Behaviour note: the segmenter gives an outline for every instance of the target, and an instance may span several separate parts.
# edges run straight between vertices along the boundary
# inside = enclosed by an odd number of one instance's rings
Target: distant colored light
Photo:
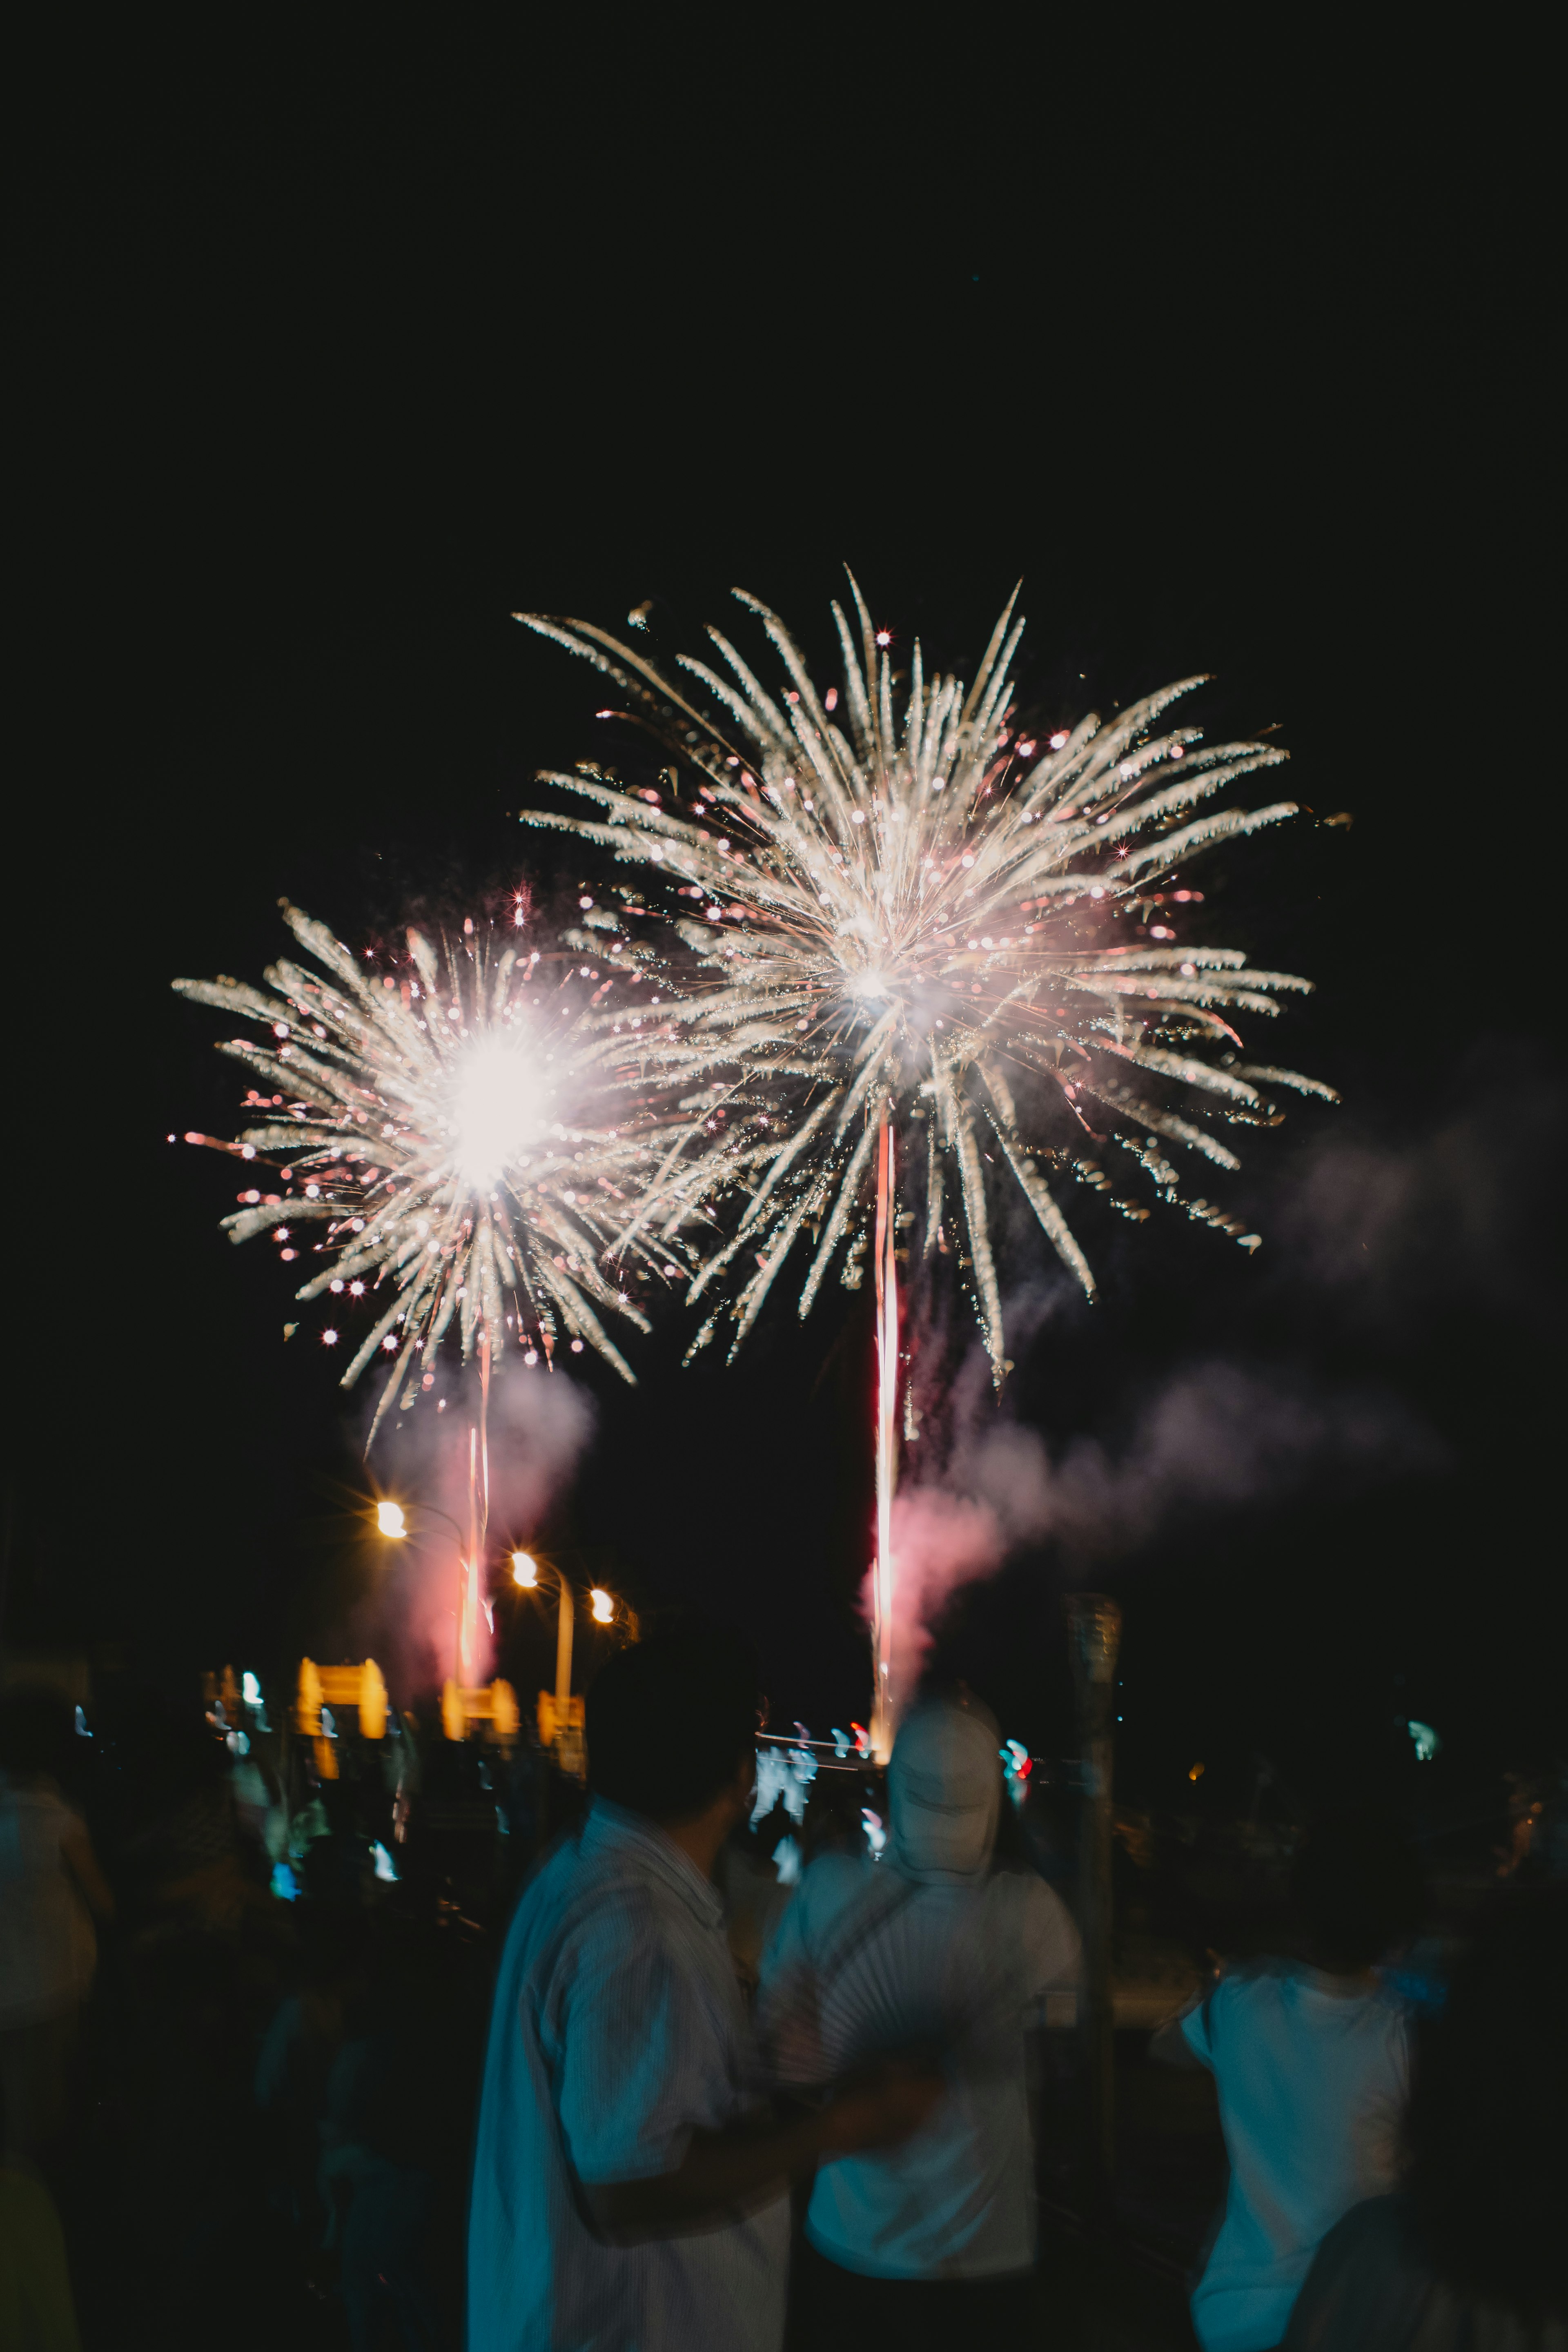
[[[1194,1782],[1201,1778],[1205,1771],[1205,1765],[1199,1761],[1194,1763],[1190,1767],[1187,1776],[1190,1781]]]
[[[537,1583],[537,1565],[531,1556],[521,1550],[511,1553],[511,1564],[513,1581],[521,1588],[534,1588]]]
[[[1050,750],[1058,751],[1065,747],[1068,738],[1066,730],[1059,730],[1050,736],[1048,740]]]
[[[880,647],[886,648],[891,644],[891,632],[884,629],[876,632],[875,642]]]
[[[259,1706],[262,1703],[262,1694],[258,1676],[252,1672],[245,1672],[242,1676],[242,1695],[245,1705],[254,1707]]]
[[[590,1596],[593,1618],[598,1622],[606,1623],[612,1622],[614,1612],[614,1602],[611,1595],[601,1588],[593,1588]]]
[[[402,1539],[408,1532],[403,1507],[395,1501],[384,1499],[378,1502],[376,1508],[377,1527],[383,1536],[394,1539]]]

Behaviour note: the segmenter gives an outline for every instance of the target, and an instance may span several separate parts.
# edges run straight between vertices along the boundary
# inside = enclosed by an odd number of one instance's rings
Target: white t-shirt
[[[693,2128],[719,2129],[739,2117],[756,2098],[756,2071],[715,1889],[655,1825],[597,1799],[579,1837],[562,1841],[523,1894],[510,1930],[498,1977],[479,2123],[468,2231],[468,2352],[777,2352],[783,2338],[789,2227],[787,2197],[731,2224],[628,2246],[606,2243],[591,2228],[582,2187],[657,2176],[679,2165]]]
[[[62,1838],[82,1826],[80,1818],[52,1786],[15,1785],[0,1773],[0,2030],[33,2023],[70,2011],[88,1995],[96,1962],[96,1941],[90,1916],[62,1852]]]
[[[946,2093],[922,2128],[898,2147],[839,2158],[818,2168],[808,2210],[806,2232],[822,2254],[848,2270],[882,2278],[986,2278],[1026,2270],[1036,2253],[1033,2152],[1026,2089],[1024,2032],[1036,2002],[1075,1985],[1080,1962],[1078,1931],[1060,1900],[1031,1872],[918,1883],[900,1875],[894,1865],[828,1853],[811,1864],[763,1960],[758,2023],[781,2080],[822,2083],[881,2052],[925,2041],[941,2058]]]
[[[1300,1963],[1271,1959],[1226,1974],[1181,2022],[1187,2046],[1214,2073],[1231,2173],[1222,2223],[1192,2302],[1193,2323],[1205,2352],[1261,2352],[1279,2344],[1321,2240],[1354,2204],[1389,2190],[1396,2179],[1398,2131],[1408,2084],[1408,2029],[1404,2007],[1381,1989],[1350,1993],[1333,1990],[1336,1980]]]

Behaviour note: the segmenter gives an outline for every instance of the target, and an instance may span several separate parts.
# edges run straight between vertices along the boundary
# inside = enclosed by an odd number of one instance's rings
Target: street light
[[[476,1532],[467,1539],[455,1519],[437,1507],[421,1502],[408,1507],[444,1522],[457,1537],[459,1581],[459,1598],[455,1624],[455,1646],[458,1677],[461,1678],[466,1662],[465,1620],[470,1612],[477,1621],[480,1559]],[[375,1505],[376,1528],[383,1538],[392,1540],[404,1540],[412,1535],[405,1506],[392,1498],[380,1498]]]
[[[521,1549],[510,1554],[513,1582],[521,1590],[543,1595],[549,1580],[553,1579],[558,1601],[555,1692],[540,1694],[541,1737],[545,1745],[554,1745],[563,1769],[580,1769],[583,1701],[572,1696],[573,1657],[576,1600],[571,1581],[558,1567]],[[595,1585],[587,1593],[592,1620],[600,1626],[616,1622],[617,1604],[614,1594]],[[629,1612],[624,1612],[632,1640],[637,1638],[636,1620]]]
[[[554,1701],[557,1724],[564,1728],[570,1709],[574,1618],[573,1588],[564,1575],[550,1562],[539,1562],[527,1551],[518,1550],[511,1553],[512,1581],[525,1591],[543,1593],[542,1572],[554,1579],[558,1600],[557,1654]]]

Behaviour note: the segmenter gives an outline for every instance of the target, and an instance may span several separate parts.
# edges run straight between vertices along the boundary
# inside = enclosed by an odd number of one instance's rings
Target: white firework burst
[[[835,603],[843,683],[821,692],[777,616],[740,590],[782,660],[788,685],[772,694],[720,631],[708,632],[728,675],[681,656],[701,695],[591,623],[516,616],[593,662],[630,700],[625,714],[658,737],[671,760],[654,791],[591,766],[542,778],[597,803],[595,818],[530,809],[523,821],[590,838],[697,906],[673,912],[697,968],[669,1035],[646,1045],[648,1068],[708,1087],[705,1119],[679,1139],[623,1237],[689,1229],[726,1191],[747,1194],[737,1228],[694,1277],[693,1297],[733,1268],[734,1297],[708,1317],[696,1346],[732,1312],[737,1347],[796,1248],[802,1316],[838,1257],[842,1280],[858,1285],[875,1203],[889,1248],[896,1226],[921,1223],[921,1252],[957,1252],[997,1378],[1006,1360],[986,1166],[1008,1173],[1063,1261],[1092,1297],[1093,1275],[1047,1178],[1053,1172],[1092,1184],[1134,1219],[1150,1213],[1136,1191],[1123,1196],[1102,1158],[1120,1153],[1129,1177],[1253,1248],[1258,1239],[1204,1199],[1183,1200],[1174,1158],[1187,1152],[1226,1171],[1239,1165],[1224,1129],[1278,1121],[1270,1090],[1286,1087],[1334,1099],[1331,1089],[1290,1070],[1243,1061],[1236,1015],[1270,1016],[1308,981],[1251,967],[1239,950],[1184,940],[1203,894],[1177,884],[1196,853],[1297,814],[1294,803],[1216,808],[1215,796],[1286,756],[1262,741],[1205,744],[1197,728],[1164,726],[1168,709],[1204,680],[1189,677],[1144,698],[1104,726],[1092,715],[1037,742],[1016,732],[1009,670],[1023,625],[1007,605],[973,684],[925,672],[918,641],[902,678],[851,577],[856,629]],[[923,1218],[897,1203],[903,1184],[923,1200]]]
[[[438,1349],[454,1324],[462,1352],[497,1361],[510,1344],[533,1362],[564,1334],[598,1350],[629,1382],[635,1376],[599,1318],[606,1311],[647,1330],[647,1318],[626,1286],[629,1258],[639,1279],[664,1279],[667,1253],[620,1234],[650,1168],[663,1164],[673,1137],[656,1111],[631,1107],[609,1063],[625,1055],[602,1002],[621,975],[574,954],[542,956],[477,933],[431,940],[412,929],[401,974],[367,967],[322,925],[286,906],[285,921],[321,970],[285,960],[265,974],[271,994],[232,980],[174,982],[181,994],[258,1023],[267,1042],[239,1036],[219,1045],[254,1074],[247,1105],[264,1116],[223,1149],[244,1158],[286,1160],[279,1193],[249,1190],[223,1224],[237,1244],[270,1231],[287,1260],[321,1259],[296,1295],[363,1299],[372,1319],[342,1375],[347,1388],[378,1358],[395,1360],[371,1434],[402,1384],[405,1408],[433,1382]]]

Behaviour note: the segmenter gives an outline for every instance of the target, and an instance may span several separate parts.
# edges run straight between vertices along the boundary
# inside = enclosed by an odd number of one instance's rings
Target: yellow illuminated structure
[[[476,1722],[489,1723],[493,1738],[507,1745],[515,1739],[521,1727],[521,1716],[515,1694],[510,1683],[498,1679],[486,1686],[464,1687],[449,1677],[443,1686],[441,1709],[443,1729],[447,1739],[460,1742],[468,1737],[470,1726]]]
[[[340,1777],[332,1740],[322,1733],[321,1714],[323,1704],[334,1707],[352,1706],[357,1708],[361,1736],[378,1741],[385,1736],[388,1707],[387,1685],[374,1660],[367,1659],[358,1665],[320,1666],[307,1657],[300,1662],[297,1688],[295,1719],[297,1730],[312,1740],[320,1778],[330,1780]]]

